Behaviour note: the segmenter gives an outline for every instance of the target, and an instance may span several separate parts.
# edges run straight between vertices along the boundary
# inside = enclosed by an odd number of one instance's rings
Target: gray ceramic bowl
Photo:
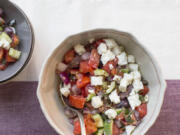
[[[13,3],[7,0],[0,0],[0,8],[2,8],[4,10],[5,14],[5,20],[17,19],[16,20],[16,32],[20,39],[19,50],[22,51],[22,54],[20,58],[16,63],[10,64],[6,70],[2,71],[0,71],[0,83],[7,81],[11,79],[21,72],[27,64],[31,56],[33,50],[34,42],[34,37],[32,27],[28,19],[22,10]]]
[[[119,44],[123,45],[128,53],[134,55],[136,59],[136,62],[140,65],[140,69],[144,78],[149,81],[149,85],[150,91],[149,93],[148,112],[146,116],[143,120],[141,124],[135,129],[133,135],[141,135],[145,134],[155,121],[159,114],[163,101],[166,88],[166,83],[163,78],[159,67],[156,61],[148,50],[143,47],[131,34],[124,32],[108,29],[99,29],[95,30],[88,31],[71,36],[66,39],[50,54],[45,63],[41,71],[41,74],[39,80],[39,84],[37,94],[42,110],[47,119],[52,126],[59,134],[64,135],[73,135],[73,128],[64,113],[63,106],[60,101],[57,90],[58,82],[57,77],[55,73],[56,65],[59,62],[63,59],[63,55],[71,48],[78,43],[82,44],[86,44],[88,41],[88,39],[95,38],[95,39],[104,38],[112,38],[116,40]]]

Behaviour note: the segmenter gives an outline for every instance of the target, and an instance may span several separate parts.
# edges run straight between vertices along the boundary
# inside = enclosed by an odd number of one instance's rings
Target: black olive
[[[126,98],[122,100],[121,101],[120,103],[115,106],[118,108],[124,107],[128,108],[129,106],[129,104],[127,98]]]

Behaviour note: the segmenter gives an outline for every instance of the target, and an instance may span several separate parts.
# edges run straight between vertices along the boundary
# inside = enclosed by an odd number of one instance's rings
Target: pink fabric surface
[[[36,91],[38,82],[14,82],[7,84],[0,86],[0,135],[58,135],[51,127],[48,123],[41,111],[36,95]],[[167,80],[167,90],[165,95],[165,99],[159,116],[155,123],[147,133],[147,135],[180,135],[180,80]]]

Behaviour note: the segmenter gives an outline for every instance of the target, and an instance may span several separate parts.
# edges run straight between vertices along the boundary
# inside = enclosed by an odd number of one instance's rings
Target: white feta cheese
[[[121,65],[126,65],[127,63],[127,56],[125,52],[123,52],[119,55],[117,55],[118,60],[118,64]]]
[[[63,84],[65,85],[61,88],[60,86],[60,91],[62,94],[63,95],[66,97],[68,97],[68,96],[70,93],[70,89],[71,85],[69,84],[67,85]]]
[[[0,47],[5,48],[3,49],[9,50],[10,46],[10,43],[4,38],[3,37],[0,41]]]
[[[137,92],[142,89],[144,89],[143,83],[139,80],[134,80],[133,83],[133,89]]]
[[[141,101],[139,99],[139,95],[137,94],[133,94],[135,95],[130,95],[128,98],[129,103],[133,111],[135,108],[135,107],[139,106],[141,103]]]
[[[138,93],[134,90],[136,89],[132,89],[132,90],[129,95],[134,95]]]
[[[100,43],[100,44],[97,49],[98,53],[102,55],[102,54],[107,52],[107,47],[105,43]]]
[[[117,46],[118,46],[118,45],[114,39],[104,39],[105,42],[109,49],[111,49]]]
[[[98,108],[102,106],[103,104],[102,99],[101,101],[101,97],[97,96],[94,96],[93,98],[92,96],[91,103],[94,108]]]
[[[111,71],[114,67],[112,64],[109,64],[109,68]]]
[[[94,88],[89,88],[88,91],[90,94],[94,94],[95,92]]]
[[[114,59],[115,57],[115,56],[109,49],[107,52],[102,54],[101,59],[101,60],[104,66],[108,61],[109,61]]]
[[[117,75],[116,74],[113,78],[113,80],[117,82],[118,83],[120,83],[120,80],[123,78],[121,76]]]
[[[91,85],[95,86],[99,85],[103,85],[103,77],[101,76],[91,76]]]
[[[123,78],[124,79],[121,79],[119,87],[119,90],[122,92],[126,92],[127,86],[129,85],[127,80]]]
[[[132,135],[133,132],[135,128],[135,126],[129,125],[125,127],[126,133],[126,135]]]
[[[138,64],[129,64],[129,69],[132,71],[138,71]]]
[[[120,102],[120,96],[118,96],[117,91],[118,90],[115,90],[112,92],[111,93],[109,96],[110,101],[114,103],[115,104],[121,103]]]
[[[127,80],[128,84],[128,85],[132,83],[133,77],[133,75],[132,74],[124,73],[124,77],[123,78]]]
[[[105,115],[107,115],[109,119],[115,119],[117,115],[117,112],[113,109],[109,109],[105,111]]]
[[[128,55],[128,63],[135,63],[135,57],[132,55]]]
[[[134,71],[130,73],[133,75],[133,79],[136,80],[141,80],[141,75],[139,71]]]
[[[149,100],[149,96],[147,95],[145,95],[144,100],[146,102],[150,101]]]
[[[120,54],[121,54],[124,49],[122,46],[115,46],[112,50],[112,51],[116,56]]]
[[[77,54],[81,55],[86,52],[86,51],[83,45],[79,44],[78,44],[74,46],[74,49]]]

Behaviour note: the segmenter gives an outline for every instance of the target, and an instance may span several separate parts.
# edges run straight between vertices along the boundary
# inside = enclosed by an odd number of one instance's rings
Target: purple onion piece
[[[85,91],[93,91],[94,90],[95,92],[95,87],[90,84],[88,84],[87,86],[86,84]]]
[[[76,56],[71,62],[69,65],[70,68],[78,68],[81,61],[81,57],[80,56]]]
[[[122,125],[120,120],[115,120],[115,123],[119,129],[120,128],[124,125]]]
[[[140,119],[140,115],[139,112],[135,110],[134,113],[134,115],[137,121],[141,120]]]
[[[68,74],[66,72],[62,72],[61,74],[60,72],[60,79],[66,84],[68,84],[70,81],[68,77]]]
[[[71,88],[71,90],[74,95],[78,95],[81,94],[81,89],[78,88],[76,84],[74,84]]]
[[[5,32],[10,36],[14,35],[12,34],[14,33],[12,28],[10,27],[5,27],[4,32]]]
[[[84,52],[86,53],[82,54],[81,59],[84,60],[88,60],[90,57],[91,53],[89,52]]]
[[[115,106],[118,108],[124,107],[128,108],[129,106],[129,104],[127,98],[126,98],[122,100],[121,101],[120,103]]]

